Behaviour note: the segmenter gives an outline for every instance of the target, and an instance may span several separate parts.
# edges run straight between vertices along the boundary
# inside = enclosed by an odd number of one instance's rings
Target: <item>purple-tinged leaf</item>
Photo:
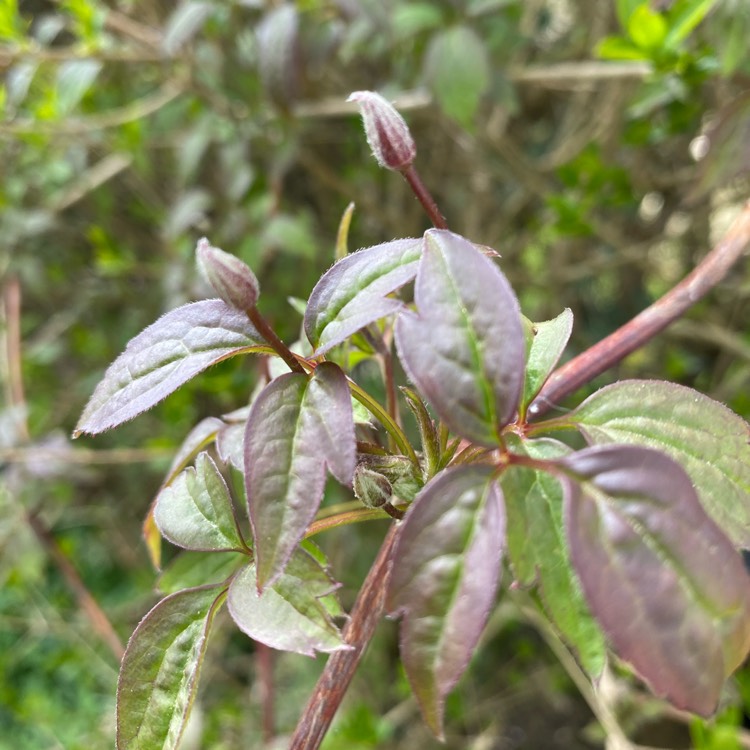
[[[304,327],[307,336],[314,348],[316,356],[324,353],[362,328],[379,319],[400,310],[404,306],[399,300],[389,297],[391,293],[414,279],[422,249],[423,239],[399,239],[358,251],[340,260],[326,272],[316,285],[309,299],[305,315]]]
[[[658,695],[663,696],[679,708],[709,716],[716,708],[724,679],[743,661],[750,647],[750,578],[731,542],[703,510],[688,476],[676,462],[658,451],[632,446],[610,446],[586,449],[563,459],[560,464],[569,475],[563,479],[566,525],[574,566],[592,612],[600,623],[617,653],[634,667]]]
[[[566,346],[572,331],[573,315],[570,309],[566,308],[562,313],[552,320],[532,324],[531,339],[526,358],[525,380],[521,405],[524,410],[534,399],[557,364]]]
[[[177,546],[196,551],[243,550],[245,544],[239,531],[228,487],[213,461],[204,451],[197,458],[195,467],[188,467],[175,478],[173,482],[159,493],[154,511],[154,519],[163,536]]]
[[[518,303],[508,282],[497,266],[464,238],[444,230],[429,230],[425,235],[425,244],[415,286],[416,314],[406,311],[399,316],[396,325],[396,341],[400,359],[407,373],[441,418],[458,434],[481,445],[492,447],[499,444],[499,430],[513,418],[518,407],[524,380],[525,343]]]
[[[219,585],[180,591],[163,599],[145,616],[132,635],[122,660],[117,691],[117,750],[174,750],[178,745],[189,716],[196,691],[200,667],[204,656],[208,634],[215,615],[225,599],[226,589]]]
[[[231,423],[223,426],[218,433],[216,443],[217,451],[221,460],[225,463],[230,465],[239,471],[244,471],[244,439],[246,428],[245,423]]]
[[[258,593],[255,564],[249,564],[234,578],[229,590],[228,605],[230,614],[239,628],[253,639],[273,648],[313,656],[316,652],[330,653],[350,648],[343,642],[340,631],[331,618],[344,614],[333,592],[338,586],[319,563],[303,549],[294,552],[282,575],[271,585],[265,588],[262,594]]]
[[[494,468],[487,466],[474,465],[444,470],[423,488],[408,511],[395,548],[387,605],[391,612],[403,614],[400,640],[402,661],[426,722],[437,736],[442,736],[442,720],[445,698],[464,672],[481,635],[494,600],[499,579],[505,522],[502,493],[494,479]]]
[[[275,379],[259,394],[252,406],[248,420],[245,442],[245,476],[249,513],[254,536],[259,591],[271,584],[281,573],[315,515],[323,496],[326,466],[335,478],[347,485],[352,482],[356,459],[356,446],[350,393],[344,373],[333,363],[325,362],[317,366],[312,376],[289,373]]]
[[[262,350],[267,346],[245,315],[220,300],[204,300],[185,305],[166,314],[131,340],[122,354],[110,365],[87,405],[74,432],[74,438],[84,433],[97,434],[127,421],[154,406],[196,375],[212,365],[237,354]]]
[[[260,291],[258,281],[251,269],[237,257],[211,245],[207,239],[203,238],[197,244],[196,255],[199,268],[212,288],[225,303],[239,310],[245,311],[256,306]]]
[[[521,466],[511,466],[503,473],[501,485],[503,490],[507,517],[507,555],[517,582],[526,588],[538,584],[540,597],[546,613],[564,638],[575,650],[584,668],[593,677],[600,676],[605,662],[606,650],[603,634],[591,614],[582,593],[580,584],[573,570],[568,551],[563,519],[563,493],[561,483],[549,473]],[[554,461],[570,453],[571,449],[560,442],[548,439],[528,440],[509,439],[508,444],[512,451],[538,459]]]
[[[737,546],[750,547],[750,425],[723,405],[690,388],[661,381],[628,380],[602,388],[587,399],[569,417],[591,444],[624,443],[659,449],[676,460],[687,472],[706,511]]]

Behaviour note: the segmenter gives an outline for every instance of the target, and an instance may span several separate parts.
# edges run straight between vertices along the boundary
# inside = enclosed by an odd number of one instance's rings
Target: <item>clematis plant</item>
[[[259,284],[245,263],[201,240],[197,249],[198,264],[218,296],[174,309],[134,338],[105,374],[81,417],[76,433],[97,434],[138,416],[215,362],[246,354],[280,358],[288,370],[263,385],[246,409],[201,422],[186,439],[147,518],[147,541],[158,560],[158,535],[187,550],[205,553],[189,587],[174,570],[164,571],[162,587],[172,591],[145,616],[129,641],[120,672],[117,706],[117,746],[122,750],[176,748],[187,721],[212,621],[224,603],[238,628],[264,646],[305,654],[332,654],[290,745],[295,748],[318,747],[375,624],[385,611],[401,618],[400,656],[425,721],[441,737],[445,699],[466,669],[495,603],[504,561],[518,586],[536,587],[545,613],[593,679],[601,673],[608,648],[632,667],[656,694],[685,710],[708,716],[716,709],[724,682],[750,650],[750,580],[737,549],[750,546],[750,430],[744,421],[720,404],[684,386],[655,381],[623,381],[599,390],[571,412],[546,420],[552,404],[629,353],[696,300],[695,283],[688,303],[673,289],[669,319],[651,312],[561,368],[557,366],[573,327],[572,313],[565,309],[553,321],[527,321],[494,253],[451,231],[413,168],[416,149],[405,122],[387,101],[372,92],[356,92],[369,142],[380,164],[403,174],[435,224],[422,237],[399,239],[347,254],[325,273],[310,294],[303,321],[308,354],[292,353],[258,312]],[[313,538],[336,526],[389,518],[391,528],[342,632],[335,580]],[[352,363],[370,357],[384,364],[385,405],[357,384]],[[332,514],[321,506],[327,474],[352,491],[353,503]],[[720,248],[726,269],[728,251],[738,256],[747,239],[746,216]],[[589,446],[576,451],[558,437],[568,431],[581,433]],[[400,424],[411,413],[420,439],[413,445]],[[398,390],[392,357],[397,356],[410,383]],[[229,476],[240,473],[245,497],[236,497]],[[413,282],[413,301],[400,292]],[[249,526],[236,508],[246,503]]]

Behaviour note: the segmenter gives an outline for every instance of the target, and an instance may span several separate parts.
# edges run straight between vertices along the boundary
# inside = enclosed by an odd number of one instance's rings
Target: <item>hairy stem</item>
[[[246,313],[258,332],[274,350],[285,362],[293,372],[305,374],[305,370],[299,363],[294,355],[276,334],[259,312],[256,307],[246,309]]]
[[[385,609],[385,594],[390,574],[390,557],[398,534],[398,526],[392,525],[364,582],[343,632],[344,641],[351,646],[351,650],[336,652],[330,656],[300,719],[289,746],[290,750],[317,750],[321,743],[349,686],[366,648]]]
[[[725,278],[730,269],[743,254],[750,243],[750,201],[721,240],[691,273],[658,300],[623,326],[558,369],[552,374],[528,410],[529,418],[536,418],[548,412],[555,404],[616,364],[628,355],[648,342],[657,334],[680,317],[694,304]]]
[[[427,214],[436,229],[448,229],[447,221],[440,211],[434,199],[429,191],[422,181],[414,166],[410,165],[401,172],[405,179]]]

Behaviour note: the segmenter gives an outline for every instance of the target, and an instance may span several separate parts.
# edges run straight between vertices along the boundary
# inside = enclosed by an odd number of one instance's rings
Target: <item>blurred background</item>
[[[261,280],[261,309],[288,342],[297,338],[302,317],[287,298],[305,299],[320,274],[333,263],[336,228],[349,201],[356,203],[349,249],[423,232],[429,224],[402,179],[376,167],[347,94],[358,89],[375,89],[398,104],[418,145],[417,166],[453,230],[497,249],[527,317],[544,321],[569,306],[576,316],[570,356],[613,330],[676,284],[715,243],[748,196],[750,156],[750,4],[745,0],[457,0],[438,2],[395,0],[191,0],[175,3],[148,0],[0,0],[0,510],[0,749],[112,748],[118,655],[135,625],[156,600],[154,571],[141,537],[141,524],[176,448],[197,420],[245,405],[257,375],[255,360],[236,358],[213,368],[149,412],[116,432],[71,443],[68,436],[96,383],[130,338],[164,312],[206,294],[192,256],[200,236],[247,261]],[[742,671],[729,683],[721,714],[711,723],[685,717],[652,698],[622,670],[612,669],[597,698],[581,686],[577,667],[522,599],[506,592],[490,623],[479,657],[448,702],[447,748],[601,748],[606,740],[591,703],[603,700],[633,742],[652,747],[750,748],[742,717],[750,711],[750,672]],[[749,418],[750,405],[750,276],[745,262],[682,320],[590,388],[624,377],[665,378],[698,388]],[[424,728],[397,661],[395,626],[384,622],[324,747],[331,749],[440,747]],[[253,645],[224,618],[216,624],[188,746],[225,750],[264,747],[261,693]],[[333,532],[324,542],[348,608],[377,550],[383,525]],[[280,654],[275,660],[275,732],[290,732],[324,662]]]

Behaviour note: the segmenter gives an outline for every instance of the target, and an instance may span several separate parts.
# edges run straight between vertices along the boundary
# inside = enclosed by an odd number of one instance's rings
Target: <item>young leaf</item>
[[[179,472],[186,467],[199,451],[215,439],[218,431],[224,424],[220,419],[213,417],[207,417],[193,427],[179,448],[159,491],[172,482]],[[153,566],[158,570],[161,566],[161,534],[154,520],[154,510],[157,498],[154,498],[142,526],[142,534]]]
[[[441,418],[458,434],[481,445],[492,447],[499,443],[499,430],[512,419],[518,407],[524,376],[525,343],[517,300],[508,282],[497,266],[464,238],[444,230],[429,230],[425,235],[425,247],[416,280],[415,295],[417,315],[407,310],[399,316],[396,326],[396,341],[400,359],[407,373]]]
[[[228,600],[229,612],[239,628],[253,639],[273,648],[314,657],[315,652],[329,653],[350,648],[342,640],[341,634],[331,617],[344,614],[333,592],[338,586],[316,560],[302,549],[296,549],[280,577],[259,595],[258,590],[255,564],[249,564],[234,578],[230,586]]]
[[[402,308],[402,303],[388,295],[414,279],[422,249],[422,239],[402,239],[371,247],[351,254],[339,261],[326,272],[316,285],[309,299],[305,315],[304,326],[308,338],[314,347],[316,356],[324,353],[363,327]]]
[[[533,324],[531,342],[527,352],[524,387],[521,408],[525,409],[533,400],[539,392],[552,371],[556,366],[566,346],[572,331],[573,315],[570,309],[566,308],[560,315],[551,320]]]
[[[707,512],[737,546],[750,548],[750,426],[723,405],[687,387],[660,381],[629,380],[610,385],[594,393],[573,412],[571,419],[591,444],[625,443],[658,449],[675,459],[688,473]]]
[[[209,631],[215,615],[225,599],[226,590],[218,585],[180,591],[163,599],[145,616],[132,635],[122,660],[117,691],[117,750],[174,750],[177,746],[188,719],[195,695],[200,667],[203,659]]]
[[[615,649],[655,690],[679,708],[709,716],[716,708],[724,678],[741,663],[750,647],[750,579],[741,558],[725,535],[704,512],[689,478],[678,464],[660,452],[633,446],[607,446],[579,451],[559,462],[571,476],[564,478],[565,515],[573,562],[592,612],[603,627]]]
[[[245,315],[220,300],[205,300],[185,305],[166,314],[131,340],[122,354],[110,365],[87,405],[74,432],[74,438],[84,433],[97,434],[129,420],[152,407],[196,375],[214,364],[237,354],[258,351],[264,348],[265,343]]]
[[[521,466],[511,466],[501,477],[507,517],[507,554],[517,581],[524,586],[532,586],[538,582],[540,596],[546,612],[561,634],[575,650],[583,666],[592,677],[600,676],[604,665],[606,650],[603,634],[590,613],[569,558],[563,520],[563,493],[561,483],[549,473]],[[542,439],[512,443],[514,451],[540,459],[554,460],[566,455],[572,449],[554,440]]]
[[[279,576],[317,511],[323,495],[326,465],[336,479],[345,484],[351,484],[356,461],[354,428],[350,394],[345,375],[335,364],[326,361],[316,367],[312,377],[291,372],[275,379],[265,388],[253,403],[248,420],[245,442],[245,477],[249,512],[254,534],[258,587],[261,591]]]
[[[473,465],[443,471],[424,487],[407,513],[394,552],[392,573],[387,606],[391,612],[403,614],[401,629],[401,656],[410,682],[420,704],[425,719],[435,735],[442,736],[442,716],[445,699],[466,668],[478,641],[493,603],[499,578],[505,524],[502,494],[493,477],[493,467]]]
[[[163,536],[174,544],[187,549],[201,551],[241,550],[246,546],[239,532],[229,491],[223,478],[207,453],[203,452],[197,458],[195,468],[189,466],[169,485],[159,493],[154,512],[154,519]]]

